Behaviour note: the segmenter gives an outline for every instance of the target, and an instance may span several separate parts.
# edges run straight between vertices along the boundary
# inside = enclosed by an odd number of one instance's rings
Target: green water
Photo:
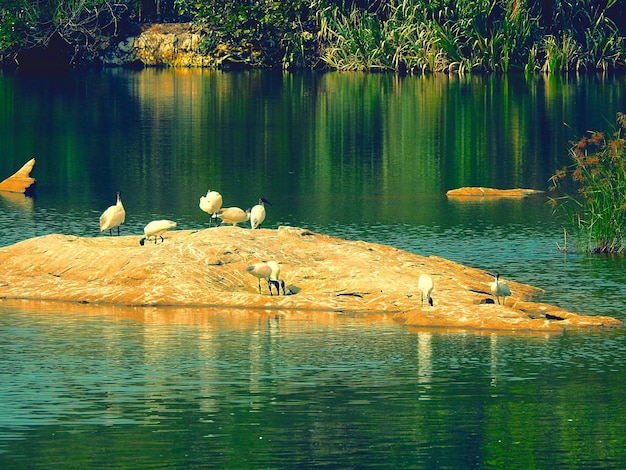
[[[421,254],[441,256],[544,289],[542,300],[586,314],[605,314],[625,320],[626,274],[624,258],[600,258],[557,251],[563,229],[543,196],[517,200],[461,202],[445,198],[446,190],[463,186],[547,188],[551,172],[567,162],[568,142],[590,129],[604,129],[626,105],[625,77],[562,79],[508,77],[396,77],[392,75],[243,73],[185,70],[108,71],[52,77],[0,74],[0,175],[10,175],[33,156],[38,184],[34,198],[0,194],[0,246],[52,232],[99,237],[98,217],[121,189],[128,217],[121,234],[141,235],[144,224],[159,217],[177,220],[179,229],[202,229],[209,222],[197,203],[208,188],[221,191],[226,206],[250,207],[262,196],[272,201],[264,227],[292,225],[347,238],[388,244]],[[626,336],[623,329],[554,335],[507,335],[500,332],[412,331],[385,318],[285,312],[251,317],[231,312],[50,305],[0,301],[0,467],[5,468],[346,468],[624,468]]]

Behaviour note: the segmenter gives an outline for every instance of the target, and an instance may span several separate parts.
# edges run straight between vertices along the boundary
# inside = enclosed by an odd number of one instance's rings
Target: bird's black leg
[[[262,291],[261,290],[261,283],[259,278],[258,285],[259,293],[260,295]]]
[[[273,296],[272,286],[274,282],[274,281],[268,279],[267,284],[268,282],[268,288],[271,296]]]
[[[117,229],[118,236],[120,236],[120,227],[118,224]]]
[[[164,241],[164,237],[161,235],[160,237],[162,241],[163,244]],[[156,239],[155,242],[156,244]]]
[[[281,288],[282,286],[283,295],[286,295],[285,287],[285,283],[284,280],[281,280],[280,282]]]

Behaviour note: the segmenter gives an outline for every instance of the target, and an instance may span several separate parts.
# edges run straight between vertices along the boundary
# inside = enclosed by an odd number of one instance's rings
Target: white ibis
[[[275,286],[277,291],[277,295],[280,295],[279,286],[282,286],[283,291],[283,295],[285,295],[284,281],[279,279],[280,271],[280,267],[278,263],[274,261],[270,261],[266,262],[260,262],[246,268],[246,271],[252,275],[258,278],[258,285],[259,293],[262,293],[261,283],[261,279],[266,279],[270,295],[273,295],[272,286]]]
[[[155,220],[147,224],[144,229],[144,237],[140,241],[140,245],[144,246],[145,241],[151,239],[149,238],[154,238],[155,245],[157,242],[159,236],[163,243],[164,239],[163,234],[171,228],[176,227],[176,222],[169,220]]]
[[[109,230],[111,236],[112,234],[112,229],[117,227],[118,237],[120,234],[120,226],[125,220],[125,210],[121,200],[121,193],[117,191],[117,200],[116,204],[109,207],[104,211],[99,220],[100,226],[100,231],[103,232]]]
[[[270,277],[268,280],[268,287],[272,296],[272,284],[276,289],[278,295],[280,295],[280,291],[279,287],[282,287],[283,295],[286,295],[285,288],[285,282],[279,278],[281,269],[279,264],[275,261],[272,260],[267,262],[267,265],[271,267],[271,272]]]
[[[231,224],[236,227],[238,223],[243,223],[247,222],[250,218],[250,211],[249,209],[245,211],[240,208],[236,207],[230,207],[228,208],[222,209],[216,213],[216,216],[221,219],[223,223]]]
[[[424,302],[424,298],[426,297],[429,305],[433,307],[433,300],[431,296],[432,291],[434,287],[434,283],[431,276],[427,274],[421,274],[418,280],[418,287],[421,292],[421,303],[423,307]]]
[[[222,197],[220,193],[209,189],[207,192],[206,196],[200,196],[199,206],[201,210],[209,214],[210,217],[209,222],[210,226],[212,221],[216,216],[214,215],[221,209],[222,205]]]
[[[272,205],[268,200],[264,198],[260,198],[258,204],[252,207],[250,214],[250,218],[251,228],[254,229],[260,228],[266,216],[266,211],[264,205],[266,203]]]
[[[497,303],[500,304],[500,297],[503,297],[502,304],[503,306],[507,296],[511,296],[511,292],[509,287],[505,282],[500,282],[499,277],[500,279],[500,275],[497,271],[494,275],[496,280],[490,285],[492,294],[496,297]]]

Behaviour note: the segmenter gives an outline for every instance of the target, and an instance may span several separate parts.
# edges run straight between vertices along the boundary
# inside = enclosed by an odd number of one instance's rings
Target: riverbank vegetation
[[[86,0],[79,2],[68,0],[4,0],[0,6],[0,61],[5,65],[25,62],[82,66],[96,64],[102,52],[125,37],[135,34],[142,23],[167,22],[191,22],[202,35],[201,49],[206,55],[225,47],[236,52],[242,62],[251,67],[322,68],[342,70],[385,71],[416,73],[445,72],[468,73],[504,73],[515,70],[531,72],[561,73],[569,71],[607,71],[625,68],[626,0],[387,0],[295,0],[288,2],[261,0]]]
[[[591,132],[572,145],[570,152],[572,163],[570,167],[559,169],[551,179],[553,190],[562,190],[564,186],[576,188],[577,194],[566,194],[550,200],[565,216],[567,225],[575,232],[580,250],[596,253],[626,253],[626,115],[618,112],[616,129],[608,136],[603,132]]]

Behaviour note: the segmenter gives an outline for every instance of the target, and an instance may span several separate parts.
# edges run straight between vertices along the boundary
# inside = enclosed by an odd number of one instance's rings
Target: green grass
[[[319,41],[322,61],[330,68],[340,70],[391,70],[417,73],[434,72],[492,72],[505,73],[513,69],[554,74],[585,70],[608,70],[617,67],[626,60],[623,40],[617,27],[606,14],[610,8],[619,8],[618,0],[610,0],[603,6],[589,0],[578,0],[567,4],[567,8],[555,5],[554,19],[559,22],[546,29],[541,26],[538,3],[531,0],[494,0],[452,1],[402,0],[386,4],[384,11],[370,11],[351,7],[349,11],[336,7],[327,7],[318,11]]]

